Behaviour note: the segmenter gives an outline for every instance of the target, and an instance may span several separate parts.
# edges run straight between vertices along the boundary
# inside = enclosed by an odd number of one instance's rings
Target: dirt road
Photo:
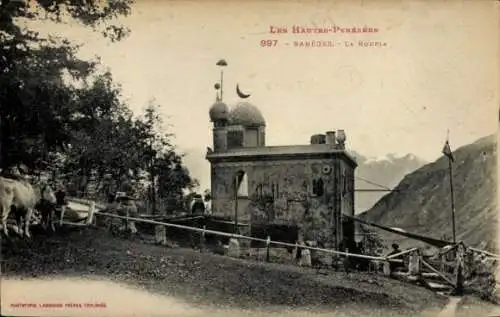
[[[346,310],[379,311],[399,315],[412,315],[432,307],[440,309],[446,305],[447,299],[422,288],[382,277],[359,273],[348,276],[342,272],[331,272],[326,275],[319,275],[313,270],[271,263],[258,263],[179,248],[168,248],[112,238],[107,234],[96,229],[88,229],[81,232],[73,232],[50,238],[37,237],[29,247],[20,243],[17,249],[13,247],[2,248],[2,270],[5,277],[29,277],[40,278],[66,276],[88,277],[94,279],[105,278],[136,286],[152,292],[169,296],[188,302],[192,305],[215,306],[226,306],[243,309],[281,309]]]

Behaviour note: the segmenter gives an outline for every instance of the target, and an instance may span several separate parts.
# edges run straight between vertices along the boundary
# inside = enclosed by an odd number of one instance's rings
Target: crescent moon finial
[[[236,87],[236,91],[238,96],[243,99],[246,99],[252,95],[250,94],[246,94],[241,91],[239,87],[239,84],[237,84]]]

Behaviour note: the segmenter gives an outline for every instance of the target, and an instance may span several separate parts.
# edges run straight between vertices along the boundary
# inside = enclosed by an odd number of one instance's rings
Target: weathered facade
[[[301,233],[306,240],[315,240],[328,247],[338,247],[342,240],[354,240],[354,224],[341,216],[346,215],[354,215],[354,171],[357,165],[354,159],[345,151],[345,135],[343,130],[311,136],[311,145],[274,146],[265,146],[265,120],[257,107],[246,102],[239,103],[230,111],[226,105],[219,101],[210,108],[210,116],[213,123],[213,150],[209,150],[206,157],[211,164],[212,214],[230,216],[238,222],[257,224],[281,224],[298,226]]]

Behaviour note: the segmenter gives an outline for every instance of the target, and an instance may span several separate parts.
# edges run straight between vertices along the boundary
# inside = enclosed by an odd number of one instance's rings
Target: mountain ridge
[[[364,189],[373,190],[387,190],[386,192],[382,191],[357,191],[355,194],[355,214],[358,214],[369,209],[400,182],[404,176],[426,164],[427,162],[412,153],[397,156],[390,153],[383,157],[373,158],[369,157],[365,157],[354,151],[353,154],[358,162],[358,166],[355,172],[356,179],[355,186],[356,190]]]
[[[448,159],[443,156],[434,162],[428,163],[404,177],[395,188],[397,191],[386,194],[370,209],[360,214],[360,218],[383,225],[398,227],[413,232],[437,238],[443,238],[444,234],[450,241],[452,235],[451,224],[451,196]],[[497,182],[496,176],[497,156],[496,152],[497,146],[496,135],[489,135],[476,140],[472,143],[456,149],[453,153],[455,160],[452,164],[452,169],[455,204],[455,214],[457,239],[476,246],[494,250],[494,245],[497,228]],[[419,245],[419,243],[397,235],[380,231],[381,236],[389,243],[396,242],[405,247]]]

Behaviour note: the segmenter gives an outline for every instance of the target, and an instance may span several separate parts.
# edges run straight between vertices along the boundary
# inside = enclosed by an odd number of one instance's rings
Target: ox
[[[0,177],[0,201],[1,223],[4,235],[8,238],[8,232],[7,223],[8,217],[11,211],[15,213],[18,224],[20,230],[20,234],[25,236],[26,238],[30,238],[29,225],[37,201],[35,191],[32,185],[26,181],[22,180],[18,180]],[[24,231],[22,228],[21,218],[24,218]]]
[[[1,224],[4,235],[8,237],[7,221],[11,211],[15,216],[20,235],[30,239],[31,236],[29,228],[34,210],[37,209],[42,213],[42,223],[48,225],[52,218],[51,216],[54,211],[54,207],[56,201],[55,196],[50,186],[38,184],[34,186],[25,180],[0,177],[0,206]]]
[[[57,200],[54,192],[51,186],[47,183],[43,183],[35,186],[37,189],[36,193],[37,194],[37,203],[35,209],[41,213],[42,217],[41,222],[42,226],[46,231],[49,227],[53,233],[55,230],[54,221],[54,217],[55,213]]]

